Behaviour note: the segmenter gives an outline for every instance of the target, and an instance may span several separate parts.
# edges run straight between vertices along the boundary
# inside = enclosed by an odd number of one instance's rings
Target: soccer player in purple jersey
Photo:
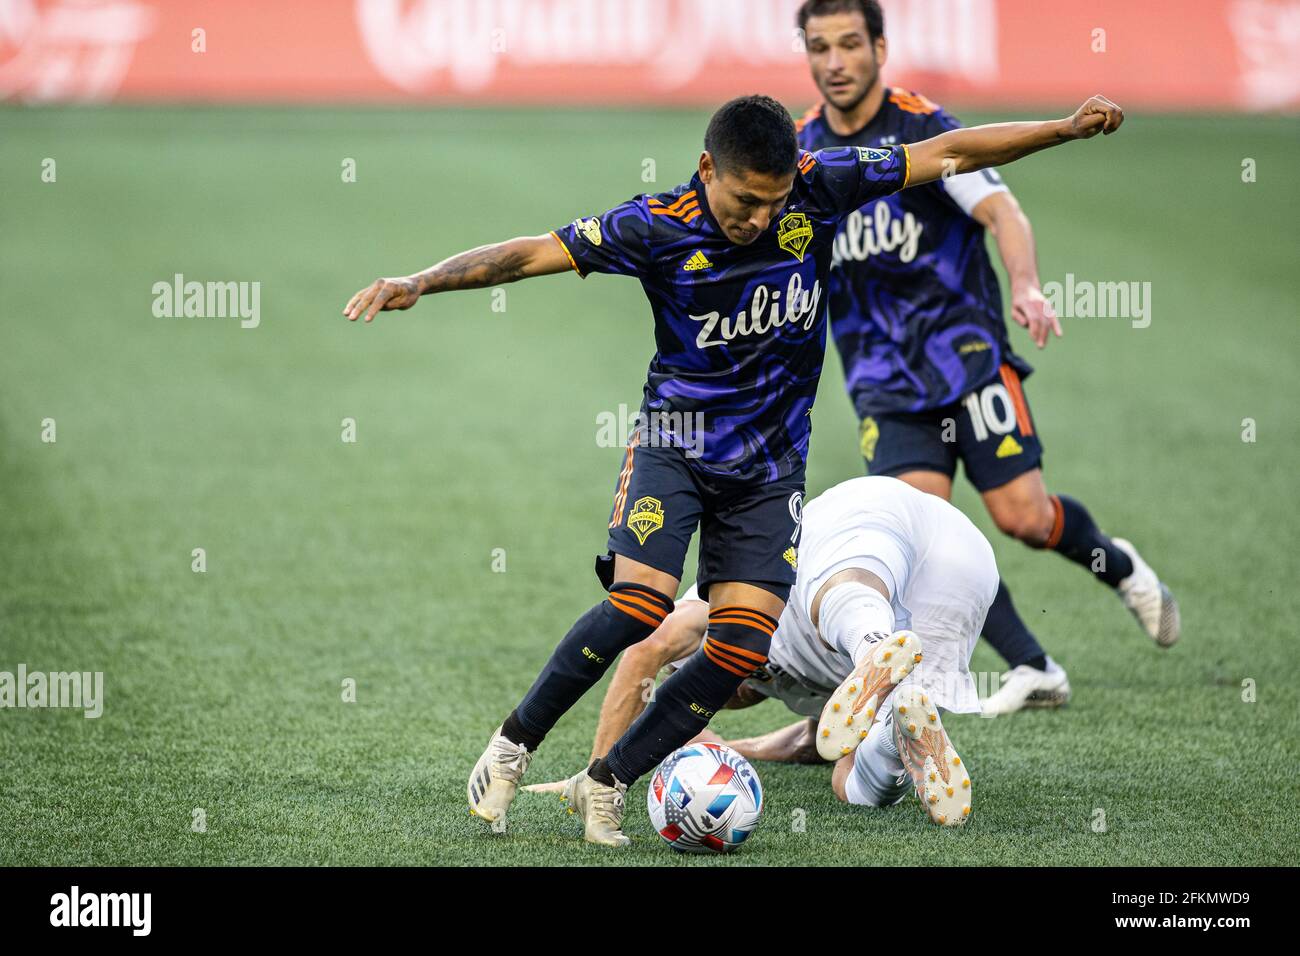
[[[766,662],[773,632],[795,578],[809,418],[825,345],[826,288],[836,234],[843,218],[872,199],[956,172],[1003,164],[1050,146],[1117,130],[1124,117],[1118,105],[1095,96],[1066,119],[954,130],[913,145],[800,151],[790,114],[770,97],[748,95],[725,104],[710,120],[696,176],[669,192],[636,197],[600,215],[583,217],[553,232],[477,247],[408,277],[378,279],[352,297],[343,311],[350,320],[413,306],[421,295],[489,286],[563,271],[615,273],[639,278],[655,318],[656,351],[648,370],[642,421],[631,439],[616,487],[606,557],[597,563],[608,596],[575,622],[520,703],[493,733],[467,784],[470,809],[485,822],[502,825],[523,774],[543,737],[624,650],[650,636],[673,608],[689,540],[698,525],[701,534],[697,589],[710,608],[702,649],[660,687],[655,700],[604,756],[569,781],[565,794],[582,817],[587,841],[609,846],[627,846],[621,826],[626,787],[703,729],[747,677]]]
[[[998,528],[1033,548],[1054,550],[1082,566],[1118,594],[1157,645],[1168,648],[1180,635],[1175,599],[1129,542],[1103,535],[1082,503],[1068,496],[1048,494],[1041,472],[1042,447],[1021,382],[1033,370],[1009,345],[999,283],[985,248],[985,229],[993,234],[1010,281],[1012,315],[1040,349],[1062,330],[1040,288],[1030,221],[996,172],[985,170],[945,176],[940,181],[870,202],[847,217],[833,247],[835,263],[828,292],[831,327],[861,427],[861,447],[869,474],[894,476],[947,500],[959,460]],[[799,121],[800,145],[809,150],[847,146],[875,148],[925,139],[960,127],[960,122],[921,95],[885,86],[881,74],[888,52],[881,9],[877,0],[806,0],[798,14],[812,76],[824,99]],[[1071,694],[1065,670],[1048,656],[1018,614],[1004,583],[989,611],[983,635],[1012,667],[1001,689],[985,701],[986,713],[1008,713],[1026,706],[1060,706]]]

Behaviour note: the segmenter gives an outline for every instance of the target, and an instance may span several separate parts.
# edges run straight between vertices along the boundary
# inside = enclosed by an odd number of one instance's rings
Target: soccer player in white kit
[[[939,712],[978,713],[981,705],[967,666],[999,582],[992,547],[968,518],[946,501],[888,477],[862,477],[843,482],[808,503],[803,510],[796,583],[773,638],[767,664],[748,677],[728,707],[747,706],[772,696],[806,719],[771,734],[727,743],[750,759],[810,762],[819,759],[835,761],[832,785],[838,797],[850,803],[880,807],[895,804],[914,788],[933,821],[953,827],[966,821],[971,811],[971,778],[943,728]],[[593,755],[598,757],[642,711],[649,696],[644,691],[660,668],[695,653],[715,653],[706,638],[708,607],[690,589],[651,637],[624,652],[603,704]],[[548,784],[526,789],[555,790],[559,785]],[[707,731],[699,739],[719,739]]]

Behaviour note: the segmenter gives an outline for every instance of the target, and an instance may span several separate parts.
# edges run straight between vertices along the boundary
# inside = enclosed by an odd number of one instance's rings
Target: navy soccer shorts
[[[937,471],[952,477],[960,460],[971,483],[980,493],[996,488],[1041,465],[1042,449],[1017,372],[1010,365],[1002,365],[999,378],[950,405],[915,413],[888,413],[862,419],[860,433],[862,450],[868,475],[896,476],[914,470]]]
[[[697,473],[681,447],[629,445],[616,487],[609,524],[608,551],[638,561],[681,579],[688,547],[697,526],[701,531],[696,585],[706,601],[709,583],[717,581],[751,583],[786,599],[795,580],[804,486],[803,472],[769,483],[736,482]],[[597,560],[597,573],[607,589],[612,581],[612,559],[605,555]]]

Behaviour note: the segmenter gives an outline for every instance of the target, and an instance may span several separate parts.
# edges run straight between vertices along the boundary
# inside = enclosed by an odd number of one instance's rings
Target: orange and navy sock
[[[1088,569],[1099,580],[1113,588],[1134,572],[1129,556],[1116,546],[1110,538],[1101,532],[1087,510],[1080,502],[1066,495],[1052,495],[1051,500],[1056,515],[1053,528],[1044,547],[1054,550],[1070,560]]]
[[[673,599],[647,586],[618,581],[610,589],[606,599],[585,613],[561,641],[531,688],[503,725],[503,735],[533,751],[562,715],[602,677],[619,653],[653,633],[673,609]]]
[[[700,650],[658,688],[653,701],[627,732],[589,772],[596,779],[609,784],[609,774],[628,785],[650,771],[670,753],[698,734],[730,699],[745,678],[765,664],[777,621],[763,612],[737,605],[711,609],[706,638]]]

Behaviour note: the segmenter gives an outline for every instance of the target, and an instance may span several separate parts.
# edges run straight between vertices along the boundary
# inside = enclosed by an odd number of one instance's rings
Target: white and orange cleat
[[[893,716],[900,759],[913,781],[918,796],[932,820],[943,826],[960,826],[967,821],[972,811],[972,789],[968,769],[953,747],[943,728],[935,702],[920,687],[908,687],[898,692],[893,699]]]
[[[922,658],[921,643],[917,635],[910,630],[901,630],[875,643],[861,662],[830,696],[822,711],[816,733],[817,752],[823,759],[832,762],[851,752],[866,736],[893,689],[909,675]]]

